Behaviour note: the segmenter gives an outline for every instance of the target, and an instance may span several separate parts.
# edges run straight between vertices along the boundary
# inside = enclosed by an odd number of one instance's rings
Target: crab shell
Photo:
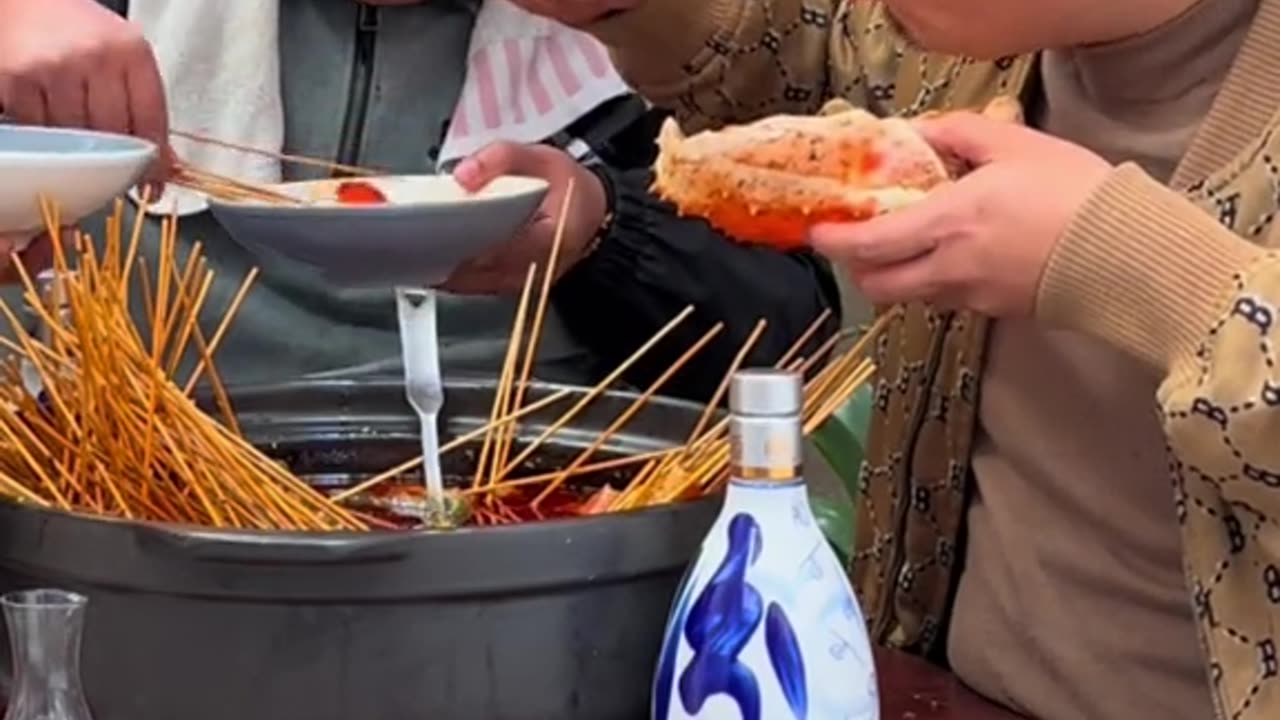
[[[827,104],[818,116],[779,115],[747,124],[686,136],[673,119],[666,120],[660,132],[653,190],[685,216],[699,217],[736,240],[788,250],[804,246],[808,228],[823,222],[857,222],[910,204],[960,173],[963,169],[939,156],[906,119],[882,119],[838,99]],[[1021,106],[1012,98],[998,98],[983,113],[1005,121],[1017,121]]]
[[[947,166],[905,119],[881,119],[844,103],[830,104],[820,116],[779,115],[747,124],[685,136],[673,119],[666,120],[659,134],[654,192],[675,206],[679,214],[704,218],[714,227],[739,241],[789,249],[804,246],[807,230],[817,223],[859,221],[912,203],[949,178]]]

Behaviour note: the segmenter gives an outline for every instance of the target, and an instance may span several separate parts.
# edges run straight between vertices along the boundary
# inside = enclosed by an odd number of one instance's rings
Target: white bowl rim
[[[78,136],[120,141],[133,146],[109,150],[79,151],[64,152],[56,151],[8,150],[0,147],[0,161],[18,160],[25,161],[38,160],[47,162],[51,159],[58,160],[74,158],[76,162],[116,162],[136,159],[140,156],[154,156],[157,151],[156,145],[148,140],[133,136],[85,129],[37,126],[13,124],[0,124],[0,129],[32,134]]]

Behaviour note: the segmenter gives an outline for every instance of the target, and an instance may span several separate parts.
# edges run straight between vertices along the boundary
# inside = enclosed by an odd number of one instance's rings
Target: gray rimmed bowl
[[[158,152],[154,144],[138,138],[83,130],[47,128],[6,124],[0,118],[0,234],[32,233],[45,229],[40,207],[40,197],[48,198],[59,210],[60,218],[65,224],[71,224],[99,210],[137,183]]]
[[[447,175],[409,175],[366,178],[318,180],[271,185],[271,189],[302,199],[303,205],[211,200],[210,207],[215,217],[235,240],[256,254],[288,258],[317,269],[327,280],[345,286],[434,285],[444,281],[459,264],[513,238],[531,218],[548,191],[548,184],[542,179],[514,176],[500,177],[480,192],[470,194]],[[341,205],[335,200],[339,183],[354,181],[372,184],[386,196],[388,203],[372,205]]]

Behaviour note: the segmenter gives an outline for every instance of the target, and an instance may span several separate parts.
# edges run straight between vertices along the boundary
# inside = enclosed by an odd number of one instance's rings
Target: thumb
[[[519,175],[542,177],[547,174],[546,156],[541,147],[501,141],[489,145],[460,162],[454,170],[453,175],[456,181],[470,192],[478,192],[495,179],[504,175]]]
[[[1020,146],[1027,132],[1026,128],[1019,125],[970,112],[954,112],[916,121],[915,126],[922,136],[940,155],[957,159],[973,167],[980,167],[1007,156]]]

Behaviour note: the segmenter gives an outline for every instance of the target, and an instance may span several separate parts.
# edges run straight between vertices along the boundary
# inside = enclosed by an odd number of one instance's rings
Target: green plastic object
[[[847,567],[849,562],[852,546],[854,522],[854,510],[852,502],[843,497],[836,498],[810,496],[810,503],[816,520],[825,537],[833,548],[842,564]]]
[[[872,411],[873,392],[870,386],[864,385],[858,389],[852,397],[812,434],[811,441],[835,474],[844,490],[844,498],[810,498],[814,513],[825,536],[846,565],[852,552],[855,524],[855,504],[860,495],[860,468],[864,457],[866,439]]]

